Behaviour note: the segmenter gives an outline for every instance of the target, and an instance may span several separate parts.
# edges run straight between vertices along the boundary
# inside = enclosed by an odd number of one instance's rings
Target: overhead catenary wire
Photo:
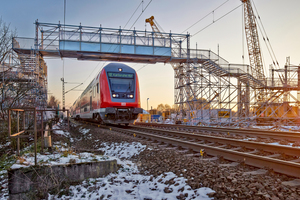
[[[278,68],[279,66],[280,68],[278,61],[274,52],[271,44],[268,37],[264,27],[261,19],[258,13],[257,9],[253,0],[252,1],[252,2],[254,6],[256,12],[263,31],[261,31],[262,36],[264,32],[264,35],[265,33],[266,39],[267,40],[266,42],[264,38],[263,38],[266,43],[266,45],[269,44],[270,48],[274,58],[275,58],[276,64],[274,62],[275,67],[277,63]],[[270,55],[272,58],[271,52]],[[261,29],[259,25],[260,31]],[[268,49],[269,51],[269,48]],[[272,59],[273,61],[273,58]]]
[[[191,38],[192,37],[196,35],[204,30],[216,22],[223,18],[237,9],[243,5],[241,3],[240,5],[236,7],[222,16],[215,20],[211,23],[195,33],[196,34],[192,34]]]
[[[139,71],[147,66],[149,64],[147,64],[143,66],[136,71]]]
[[[101,62],[102,61],[98,62],[98,63],[91,73],[90,74],[83,82],[84,83],[89,79],[95,70],[99,65]],[[105,64],[105,63],[104,62],[104,64]],[[103,67],[103,66],[102,65],[102,67]]]
[[[242,56],[243,66],[245,62],[244,58],[245,60],[245,47],[244,40],[245,42],[244,37],[245,31],[244,16],[244,11],[242,13]],[[244,7],[242,8],[244,9]]]
[[[141,13],[130,28],[129,30],[131,30],[134,25],[141,16],[143,13],[145,11],[152,1],[152,0],[147,4],[148,5],[144,8],[142,8],[142,12]],[[132,15],[127,22],[124,27],[125,28],[138,9],[142,4],[143,6],[143,0],[138,6]],[[92,74],[99,65],[101,61],[99,61],[99,62],[93,70],[91,74],[86,78],[84,82],[85,82],[90,78]],[[107,62],[106,60],[100,68],[97,74],[100,73],[100,72],[103,68]]]
[[[185,32],[194,26],[201,21],[207,17],[211,14],[215,12],[213,11],[215,11],[221,7],[229,1],[229,0],[226,1],[220,5],[212,11],[210,12],[206,15],[200,19],[192,25],[180,33],[184,33]]]
[[[143,4],[143,0],[138,6],[134,12],[129,19],[125,25],[124,28],[125,30],[125,28],[129,22],[135,14],[140,6]],[[143,8],[142,9],[143,11]]]
[[[152,1],[152,0],[147,4],[148,5],[144,8],[142,8],[142,12],[141,13],[138,17],[130,28],[130,29],[127,30],[131,30],[133,26],[134,26],[137,21],[141,16],[150,4]],[[109,46],[111,47],[108,49],[109,51],[112,46]],[[116,46],[114,50],[116,50],[117,47]],[[143,4],[143,1],[142,2]],[[122,42],[122,39],[121,40]]]
[[[144,9],[143,8],[141,13],[136,20],[132,25],[129,30],[133,29],[132,28],[141,16],[150,4],[152,1],[153,0],[149,0],[151,1],[148,3]]]

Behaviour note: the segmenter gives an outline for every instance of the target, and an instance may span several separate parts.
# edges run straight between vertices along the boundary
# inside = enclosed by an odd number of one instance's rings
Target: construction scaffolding
[[[179,106],[180,113],[180,118],[186,118],[189,123],[195,125],[243,126],[266,125],[294,125],[299,123],[299,113],[298,108],[299,104],[300,78],[300,67],[288,64],[282,69],[276,69],[270,68],[271,73],[271,77],[266,79],[265,85],[251,75],[251,69],[249,65],[235,65],[227,63],[224,60],[210,52],[212,56],[208,56],[208,60],[202,63],[196,63],[198,62],[177,64],[174,69],[175,73],[175,101]],[[217,60],[211,59],[213,57],[219,58]],[[263,90],[264,96],[260,96]]]
[[[31,106],[40,109],[46,108],[47,104],[47,66],[41,55],[35,49],[31,49],[30,54],[24,54],[21,52],[15,51],[11,51],[9,54],[8,59],[3,62],[0,66],[0,70],[1,100],[2,104],[1,105],[3,110],[13,107],[26,107]]]
[[[252,126],[259,124],[266,124],[270,125],[298,123],[299,117],[298,111],[300,92],[300,73],[299,66],[293,66],[288,63],[283,69],[276,69],[270,68],[270,77],[262,76],[257,68],[250,65],[232,64],[210,50],[190,49],[190,34],[163,33],[155,31],[150,32],[144,31],[96,27],[42,23],[36,22],[36,38],[13,38],[13,49],[20,55],[26,55],[36,59],[44,56],[77,58],[79,60],[97,60],[145,63],[170,63],[174,69],[175,81],[175,103],[178,107],[178,120],[186,119],[187,123],[193,125]],[[39,66],[37,72],[41,73],[43,68]],[[35,46],[37,50],[31,51]]]

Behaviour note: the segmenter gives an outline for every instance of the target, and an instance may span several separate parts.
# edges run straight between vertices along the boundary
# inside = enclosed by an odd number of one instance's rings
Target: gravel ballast
[[[94,126],[79,123],[76,127],[72,126],[70,133],[71,145],[76,151],[80,151],[87,150],[93,152],[97,152],[101,148],[103,143],[110,144],[116,144],[140,142],[141,144],[146,145],[145,149],[131,158],[131,159],[137,166],[140,174],[146,175],[155,178],[167,173],[171,172],[175,174],[179,177],[184,177],[191,189],[195,189],[203,187],[208,187],[215,191],[208,195],[213,199],[300,199],[300,187],[283,184],[296,178],[275,173],[267,169],[263,170],[263,173],[253,173],[260,170],[254,167],[241,164],[230,166],[230,162],[220,158],[214,161],[203,158],[191,156],[188,152],[169,147],[166,145],[160,145],[151,141],[145,141],[133,136],[130,136],[108,130],[104,130]],[[175,181],[169,180],[166,184],[170,186],[176,184]],[[187,199],[183,194],[177,196],[177,199]],[[165,193],[172,192],[168,186],[164,191]],[[89,129],[89,131],[83,133],[82,129]],[[102,150],[104,154],[106,150]]]

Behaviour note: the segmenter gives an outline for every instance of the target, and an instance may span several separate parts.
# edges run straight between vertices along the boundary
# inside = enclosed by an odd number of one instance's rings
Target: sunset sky
[[[206,49],[218,52],[219,45],[219,55],[231,63],[240,64],[249,64],[247,49],[243,28],[242,4],[240,0],[215,0],[211,1],[203,0],[144,0],[141,5],[142,0],[91,0],[85,1],[81,0],[66,0],[66,11],[65,20],[66,24],[99,27],[100,23],[105,28],[126,28],[151,31],[149,24],[145,25],[145,19],[153,15],[165,32],[180,33],[191,33],[191,48],[196,48],[196,42],[198,49]],[[286,57],[290,56],[291,64],[300,65],[300,0],[254,0],[255,5],[279,63],[282,68],[286,61]],[[39,22],[56,23],[64,21],[64,0],[45,1],[37,0],[10,0],[1,2],[0,15],[3,21],[10,24],[11,29],[16,29],[19,37],[35,37],[35,27],[34,23],[37,18]],[[137,70],[140,82],[141,98],[142,107],[146,109],[147,103],[149,97],[149,106],[155,107],[161,103],[174,105],[174,73],[170,64],[150,64],[124,63]],[[79,89],[83,90],[107,62],[97,61],[82,61],[64,58],[65,72],[65,81],[84,83]],[[61,83],[63,60],[59,58],[45,58],[48,68],[48,92],[62,101],[62,83]],[[260,37],[260,42],[263,54],[265,71],[267,72],[272,61],[265,44]],[[83,91],[73,91],[66,94],[66,107],[70,106]],[[75,86],[74,84],[66,84],[66,91]],[[245,60],[241,59],[244,51]]]

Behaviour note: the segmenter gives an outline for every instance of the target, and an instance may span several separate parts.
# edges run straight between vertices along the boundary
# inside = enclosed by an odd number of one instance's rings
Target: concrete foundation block
[[[31,166],[26,168],[12,169],[8,170],[8,178],[9,198],[14,200],[25,199],[32,199],[32,196],[41,195],[41,197],[47,194],[49,190],[55,189],[59,189],[64,183],[73,183],[80,182],[88,178],[94,178],[103,177],[109,174],[118,170],[117,160],[113,160],[111,161],[104,161],[83,163],[69,164],[50,166]]]

